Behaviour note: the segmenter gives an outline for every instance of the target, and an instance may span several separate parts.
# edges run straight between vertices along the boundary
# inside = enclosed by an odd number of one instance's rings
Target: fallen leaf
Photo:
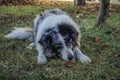
[[[19,70],[17,69],[13,71],[12,74],[12,78],[14,79],[18,77],[19,75]]]
[[[100,45],[100,49],[103,50],[109,47],[108,46],[107,44],[102,44],[104,45]]]
[[[79,14],[75,17],[78,18],[83,18],[85,16],[83,14]]]
[[[118,32],[119,31],[115,28],[111,27],[109,31],[105,32],[107,34],[112,34],[114,37]]]
[[[120,50],[116,52],[115,55],[115,56],[120,57]]]
[[[64,62],[64,66],[69,67],[73,67],[75,63],[75,58],[73,58],[73,59],[65,63]]]
[[[95,42],[91,42],[94,43],[101,41],[100,40],[98,36],[87,36],[90,38],[94,39]]]
[[[96,36],[94,37],[96,42],[99,42],[100,38],[99,40],[98,36]]]

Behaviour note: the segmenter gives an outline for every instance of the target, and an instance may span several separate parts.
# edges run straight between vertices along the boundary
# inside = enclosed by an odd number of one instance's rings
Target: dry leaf
[[[13,79],[18,77],[19,75],[19,70],[17,69],[12,72],[12,77]]]
[[[114,56],[120,57],[120,50],[114,54],[116,55]]]
[[[103,50],[109,47],[108,46],[107,44],[103,44],[105,45],[100,45],[100,49]]]
[[[109,28],[111,29],[105,33],[107,34],[112,34],[114,36],[118,33],[117,29],[112,27],[113,28]]]
[[[95,42],[91,42],[94,43],[101,41],[100,40],[98,36],[89,36],[87,37],[92,38],[96,41]]]
[[[75,17],[78,18],[83,18],[85,16],[83,14],[79,14]]]
[[[99,40],[98,36],[94,36],[96,42],[99,42],[100,38]]]
[[[68,62],[64,63],[64,66],[69,67],[73,67],[75,63],[75,58],[74,58]]]

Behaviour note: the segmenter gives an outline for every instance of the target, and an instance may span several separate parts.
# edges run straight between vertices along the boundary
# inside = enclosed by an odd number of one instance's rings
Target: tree
[[[110,0],[101,0],[100,7],[97,19],[94,26],[95,27],[99,26],[101,23],[104,23],[109,15],[109,10]]]
[[[74,4],[75,6],[84,5],[86,4],[85,0],[74,0]]]

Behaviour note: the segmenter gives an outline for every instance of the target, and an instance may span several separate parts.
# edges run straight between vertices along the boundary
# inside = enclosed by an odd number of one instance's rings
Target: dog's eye
[[[46,41],[48,44],[48,42],[52,42],[52,40],[51,36],[47,36],[44,41]]]

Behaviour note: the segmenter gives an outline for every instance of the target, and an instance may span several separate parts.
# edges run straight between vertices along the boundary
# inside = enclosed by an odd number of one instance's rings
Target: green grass
[[[114,53],[120,50],[120,35],[119,37],[120,31],[120,14],[116,13],[110,13],[110,17],[108,19],[105,24],[103,24],[98,28],[93,28],[92,26],[94,25],[96,18],[96,16],[91,14],[87,12],[80,12],[85,15],[84,16],[83,18],[76,18],[77,13],[74,7],[69,5],[70,6],[64,6],[60,7],[61,9],[66,11],[70,15],[71,15],[77,24],[81,26],[81,32],[82,36],[81,41],[81,48],[82,52],[90,57],[92,61],[92,63],[87,64],[83,64],[78,61],[77,60],[74,66],[69,68],[64,66],[65,61],[61,59],[52,59],[45,65],[38,65],[36,62],[37,56],[37,52],[35,49],[31,50],[25,48],[29,44],[28,40],[16,40],[8,39],[4,38],[4,35],[10,32],[10,30],[14,27],[24,27],[29,26],[27,27],[32,27],[33,23],[33,18],[34,20],[35,14],[39,13],[45,9],[50,9],[53,7],[45,7],[45,8],[38,6],[0,6],[0,80],[11,80],[15,79],[20,80],[120,80],[120,57],[116,57]],[[110,31],[114,27],[118,32],[113,35],[111,33],[107,34],[106,32]],[[96,36],[100,39],[99,40],[98,42],[93,38],[91,37]],[[11,76],[14,72],[15,76]],[[104,45],[108,46],[104,48]]]

